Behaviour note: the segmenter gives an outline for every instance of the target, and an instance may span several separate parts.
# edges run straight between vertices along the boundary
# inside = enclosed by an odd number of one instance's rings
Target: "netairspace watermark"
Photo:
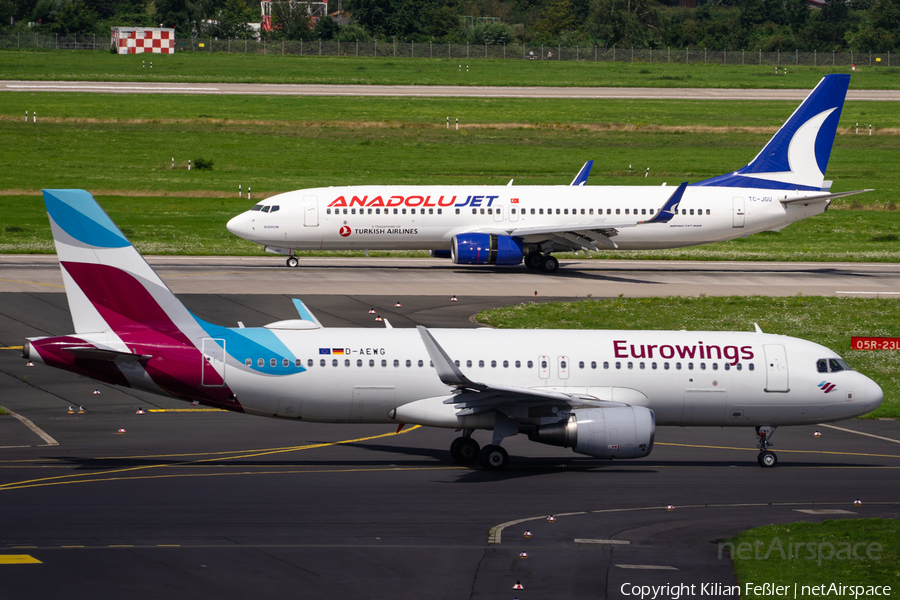
[[[723,542],[718,544],[718,558],[722,559],[726,555],[732,560],[767,560],[771,558],[779,558],[783,560],[815,560],[818,566],[822,565],[823,561],[840,560],[881,560],[882,545],[877,542],[805,542],[794,542],[792,537],[788,538],[787,544],[783,543],[780,537],[775,536],[768,545],[758,539],[753,542],[742,542],[738,544]]]
[[[845,585],[838,583],[811,585],[764,583],[749,582],[742,585],[726,585],[718,583],[642,585],[626,582],[620,588],[620,593],[627,597],[633,597],[637,600],[678,600],[685,597],[702,596],[732,596],[736,597],[763,596],[783,597],[796,599],[802,597],[821,597],[848,598],[891,597],[892,586]]]

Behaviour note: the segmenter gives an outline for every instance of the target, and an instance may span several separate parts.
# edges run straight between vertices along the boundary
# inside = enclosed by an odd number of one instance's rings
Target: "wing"
[[[456,395],[444,400],[444,404],[453,404],[458,409],[457,416],[473,415],[497,409],[510,404],[523,405],[544,405],[571,408],[579,406],[604,407],[627,406],[623,403],[597,399],[591,396],[572,394],[546,389],[534,389],[474,382],[464,375],[437,342],[427,328],[418,325],[418,330],[440,380],[445,384],[456,388]]]
[[[536,227],[525,227],[506,229],[491,229],[479,228],[478,232],[513,236],[525,238],[532,236],[542,236],[547,239],[551,239],[557,244],[577,250],[597,250],[599,245],[617,249],[617,245],[611,238],[618,234],[619,229],[657,223],[666,223],[675,215],[688,183],[683,181],[652,218],[643,220],[624,220],[614,221],[604,218],[599,218],[588,221],[582,221],[559,225]]]

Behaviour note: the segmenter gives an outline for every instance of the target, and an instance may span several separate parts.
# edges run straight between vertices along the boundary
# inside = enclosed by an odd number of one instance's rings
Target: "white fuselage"
[[[374,185],[307,189],[280,194],[233,218],[227,225],[230,232],[275,251],[306,250],[448,250],[455,235],[476,232],[517,235],[515,229],[558,226],[559,231],[603,228],[603,223],[620,223],[624,220],[649,220],[665,203],[676,188],[666,186],[379,186]],[[688,186],[676,214],[670,221],[619,228],[613,240],[620,250],[675,248],[717,242],[770,230],[778,230],[794,222],[826,211],[828,200],[783,204],[778,200],[822,193],[743,188]],[[541,243],[548,235],[522,235],[525,243]]]
[[[784,336],[755,333],[664,331],[484,330],[428,330],[469,379],[489,385],[560,391],[589,399],[618,402],[652,409],[659,425],[745,426],[806,424],[849,418],[874,410],[883,398],[879,386],[856,371],[818,372],[817,360],[839,358],[833,351],[814,343]],[[491,423],[457,419],[455,407],[437,400],[429,413],[415,420],[392,419],[389,413],[397,407],[425,399],[446,399],[454,390],[441,382],[418,332],[413,329],[326,329],[273,331],[283,345],[280,353],[242,355],[247,330],[229,329],[222,337],[227,359],[216,365],[246,413],[323,422],[385,423],[401,421],[448,427],[491,428]],[[507,415],[534,426],[559,420],[550,404],[538,410],[523,403],[518,414]],[[822,382],[835,384],[825,393]]]

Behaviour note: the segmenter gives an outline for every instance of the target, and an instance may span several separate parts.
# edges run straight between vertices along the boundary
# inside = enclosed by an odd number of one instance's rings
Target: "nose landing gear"
[[[756,430],[760,452],[758,456],[758,462],[760,466],[767,468],[775,467],[777,463],[777,454],[767,449],[772,445],[770,441],[775,429],[773,426],[757,426]]]

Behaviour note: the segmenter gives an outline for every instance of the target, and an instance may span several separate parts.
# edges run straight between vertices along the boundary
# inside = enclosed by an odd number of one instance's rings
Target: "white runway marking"
[[[842,431],[886,441],[900,444],[900,440],[885,437],[853,430],[844,428],[841,427],[823,423],[818,425],[820,426]]]

